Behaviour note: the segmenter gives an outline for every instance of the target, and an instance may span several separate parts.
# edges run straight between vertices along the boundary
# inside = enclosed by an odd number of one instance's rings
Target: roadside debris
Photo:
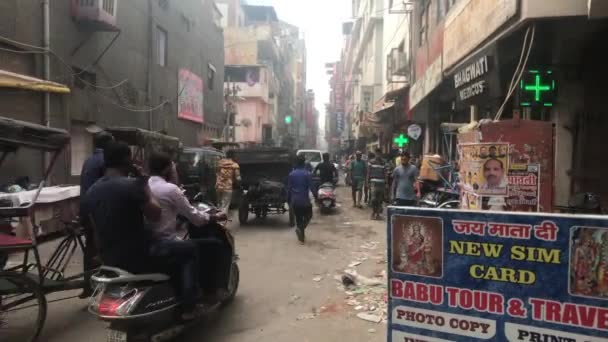
[[[316,282],[321,282],[319,281],[323,280],[323,276],[317,276],[312,279],[312,280]]]
[[[379,315],[377,315],[366,313],[359,313],[358,312],[357,317],[363,320],[375,323],[379,323],[382,321],[383,317]]]
[[[304,320],[308,320],[316,318],[317,315],[314,313],[303,313],[305,314],[301,314],[295,319],[298,321]]]
[[[381,270],[376,273],[376,277],[371,278],[358,274],[356,270],[350,269],[346,269],[341,276],[337,275],[333,277],[341,284],[345,294],[345,303],[355,309],[358,318],[371,322],[378,323],[386,321],[387,315],[387,298],[386,271]]]

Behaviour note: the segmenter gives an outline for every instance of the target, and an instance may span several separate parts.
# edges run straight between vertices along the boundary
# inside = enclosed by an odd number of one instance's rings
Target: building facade
[[[234,116],[234,126],[228,129],[235,131],[234,140],[241,142],[269,145],[279,145],[294,148],[306,140],[307,125],[304,117],[306,93],[306,48],[298,28],[279,19],[273,7],[246,5],[241,1],[219,0],[218,7],[230,20],[225,20],[225,63],[230,71],[225,74],[226,89],[235,89],[233,82],[237,78],[243,79],[236,86],[236,95],[229,98],[236,102],[231,106],[236,109]],[[231,74],[240,70],[248,70],[241,76]]]
[[[120,0],[108,1],[95,0],[87,2],[63,1],[49,1],[49,79],[67,85],[71,90],[70,95],[52,96],[47,116],[44,109],[44,94],[0,89],[0,113],[5,116],[66,129],[72,134],[72,146],[59,164],[55,181],[62,182],[75,181],[85,157],[92,151],[91,135],[86,128],[92,126],[134,126],[179,137],[185,145],[197,145],[206,138],[219,136],[224,121],[223,98],[224,59],[222,30],[219,24],[220,14],[213,1],[183,1],[177,2],[145,0]],[[7,0],[0,3],[0,69],[45,79],[44,50],[39,48],[45,44],[43,33],[45,25],[41,2],[32,0]],[[17,174],[40,175],[39,158],[28,158],[29,162],[15,164]]]
[[[600,156],[602,133],[608,128],[603,109],[605,89],[603,81],[608,70],[602,61],[601,42],[608,32],[608,10],[601,1],[571,0],[554,0],[549,7],[543,0],[493,0],[415,1],[412,17],[412,84],[408,95],[412,120],[425,125],[424,153],[454,154],[442,142],[441,123],[467,123],[484,119],[503,120],[519,116],[524,119],[551,122],[554,126],[553,146],[555,165],[543,165],[554,170],[554,206],[566,206],[574,194],[589,191],[600,194],[600,198],[608,198],[608,189],[601,180],[601,176],[608,171],[608,162]]]

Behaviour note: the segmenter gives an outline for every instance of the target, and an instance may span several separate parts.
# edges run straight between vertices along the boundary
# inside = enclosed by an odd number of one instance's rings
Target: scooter
[[[166,341],[174,339],[187,328],[195,324],[201,316],[230,303],[235,298],[239,284],[239,276],[238,257],[235,253],[234,239],[231,233],[223,227],[224,222],[211,222],[209,227],[201,227],[200,230],[208,231],[215,229],[216,235],[223,237],[232,250],[232,260],[229,273],[228,285],[222,298],[214,298],[211,304],[207,303],[194,320],[183,321],[181,317],[180,301],[172,286],[170,277],[165,274],[132,274],[128,272],[114,267],[102,266],[99,272],[91,277],[96,289],[89,307],[89,312],[109,324],[107,342],[160,341]],[[219,210],[205,203],[201,203],[196,206],[202,211],[213,214]]]
[[[324,183],[319,186],[317,198],[317,202],[320,209],[321,213],[329,213],[332,209],[336,207],[336,202],[335,185],[332,183]]]

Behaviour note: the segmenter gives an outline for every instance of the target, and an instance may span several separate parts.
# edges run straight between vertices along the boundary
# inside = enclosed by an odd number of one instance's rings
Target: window
[[[168,36],[166,31],[160,27],[157,27],[157,61],[158,65],[163,66],[163,67],[167,65]]]
[[[71,176],[80,176],[84,162],[93,151],[93,145],[92,136],[86,129],[87,124],[79,123],[72,122],[70,133],[71,133],[71,142],[70,146],[71,160]]]
[[[216,68],[212,64],[208,64],[207,73],[207,85],[209,90],[213,90],[214,86],[214,81],[216,72]]]
[[[419,43],[420,47],[426,44],[428,37],[429,12],[430,8],[430,2],[431,1],[427,0],[423,5],[419,20],[420,20]]]
[[[446,15],[447,11],[446,9],[449,4],[449,0],[436,0],[436,7],[437,11],[436,18],[436,22],[439,23],[443,18]]]

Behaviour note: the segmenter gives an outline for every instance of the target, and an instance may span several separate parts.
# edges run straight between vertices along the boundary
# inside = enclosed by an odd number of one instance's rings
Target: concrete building
[[[351,123],[352,136],[356,139],[356,149],[366,149],[368,144],[378,144],[379,139],[382,128],[373,115],[374,103],[383,96],[383,70],[384,66],[383,43],[383,26],[384,0],[354,0],[352,9],[354,21],[352,26],[345,30],[346,37],[343,60],[343,65],[347,114]]]
[[[228,68],[225,79],[228,88],[235,88],[229,83],[238,77],[237,94],[234,98],[236,111],[234,122],[235,140],[259,144],[297,147],[300,140],[305,138],[304,110],[306,91],[306,50],[298,28],[285,22],[279,20],[273,7],[245,5],[242,1],[219,0],[219,9],[230,19],[224,21],[225,29],[225,62]],[[247,70],[240,76],[231,74],[239,70]]]
[[[88,2],[66,1],[49,1],[50,64],[48,70],[50,80],[66,84],[71,90],[70,95],[52,96],[46,116],[44,94],[0,88],[0,113],[5,116],[67,129],[72,135],[72,146],[59,165],[54,179],[59,182],[76,181],[84,158],[92,151],[91,136],[85,128],[93,124],[100,126],[134,126],[167,133],[178,137],[187,145],[196,145],[205,138],[219,136],[224,121],[223,104],[224,53],[220,14],[213,1],[199,1],[93,0]],[[41,46],[45,44],[43,37],[44,19],[42,1],[26,0],[8,0],[0,2],[0,69],[45,79],[46,70]],[[40,156],[10,166],[18,174],[30,175],[34,180],[40,173]]]
[[[546,121],[554,124],[554,165],[545,165],[554,169],[554,206],[567,206],[570,198],[576,193],[590,191],[599,194],[607,205],[608,187],[601,179],[608,170],[608,162],[603,157],[603,134],[608,128],[608,121],[604,114],[606,86],[604,81],[608,75],[608,69],[603,61],[603,42],[608,32],[608,10],[603,1],[593,0],[554,0],[549,7],[544,0],[493,0],[415,1],[413,16],[413,52],[412,84],[409,94],[412,121],[425,126],[424,152],[449,154],[442,142],[440,124],[444,122],[466,122],[483,119],[510,119],[516,111],[525,119]]]

